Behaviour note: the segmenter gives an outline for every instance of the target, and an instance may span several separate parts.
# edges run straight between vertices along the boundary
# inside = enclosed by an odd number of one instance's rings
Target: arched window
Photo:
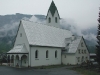
[[[51,18],[49,16],[48,20],[48,23],[51,23]]]
[[[57,17],[55,17],[55,21],[57,24]]]
[[[35,53],[35,58],[38,58],[38,50],[36,50]]]
[[[46,52],[46,58],[48,58],[48,49]]]
[[[57,51],[55,51],[55,58],[57,58]]]

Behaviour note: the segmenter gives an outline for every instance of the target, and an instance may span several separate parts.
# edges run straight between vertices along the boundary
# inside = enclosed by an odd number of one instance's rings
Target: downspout
[[[29,55],[29,61],[28,59],[29,63],[28,61],[28,67],[31,67],[31,49],[29,45],[29,52],[28,57]]]
[[[62,60],[62,48],[61,51],[61,65],[63,65]]]
[[[30,55],[29,53],[30,57],[30,68],[31,66],[31,46],[30,49]]]

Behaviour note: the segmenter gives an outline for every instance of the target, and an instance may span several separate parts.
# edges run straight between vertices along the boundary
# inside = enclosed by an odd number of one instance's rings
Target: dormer
[[[54,1],[53,0],[50,6],[46,17],[46,21],[47,25],[52,26],[59,28],[60,28],[60,17],[56,6],[55,5]]]

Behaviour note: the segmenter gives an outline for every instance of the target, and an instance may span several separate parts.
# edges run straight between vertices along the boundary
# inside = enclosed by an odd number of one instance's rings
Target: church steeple
[[[47,25],[48,25],[56,27],[60,27],[60,17],[56,6],[54,2],[55,1],[52,1],[50,6],[48,10],[47,16],[46,17],[47,21]]]
[[[53,0],[49,8],[50,13],[51,11],[52,16],[54,16],[56,10],[58,12],[57,7],[56,8],[55,4]],[[58,14],[59,14],[60,13],[58,13]]]

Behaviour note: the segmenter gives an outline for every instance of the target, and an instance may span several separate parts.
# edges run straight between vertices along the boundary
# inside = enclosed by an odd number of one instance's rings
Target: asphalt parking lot
[[[41,69],[27,68],[15,68],[7,66],[0,66],[0,75],[80,75],[80,74],[74,71],[64,68],[59,68],[45,69]]]

